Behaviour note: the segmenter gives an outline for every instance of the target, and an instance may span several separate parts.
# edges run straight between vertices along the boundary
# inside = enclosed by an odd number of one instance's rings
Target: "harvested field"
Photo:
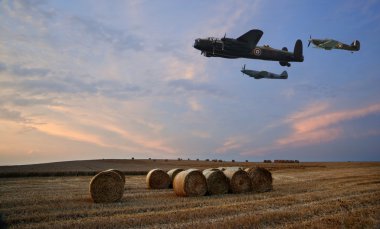
[[[255,227],[266,228],[359,228],[380,228],[380,163],[315,163],[315,167],[306,167],[302,169],[272,169],[274,191],[263,193],[227,194],[222,195],[195,197],[177,197],[171,189],[153,190],[147,189],[144,175],[126,176],[126,184],[123,197],[119,203],[96,204],[92,202],[88,193],[88,186],[91,176],[35,177],[0,178],[0,227],[7,225],[11,228],[49,228],[53,227],[76,228],[121,228],[195,228],[250,228]]]

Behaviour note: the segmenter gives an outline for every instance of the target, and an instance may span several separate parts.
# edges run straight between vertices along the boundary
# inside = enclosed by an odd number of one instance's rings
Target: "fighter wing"
[[[255,29],[247,32],[241,36],[236,39],[239,41],[249,43],[251,48],[257,47],[256,46],[257,44],[261,38],[263,34],[264,33],[260,30]]]
[[[319,47],[327,49],[331,49],[336,47],[339,43],[340,42],[331,39],[329,40],[327,40],[319,45]]]

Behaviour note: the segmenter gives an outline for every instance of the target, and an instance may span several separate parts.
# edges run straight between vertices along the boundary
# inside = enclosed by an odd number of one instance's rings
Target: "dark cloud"
[[[113,80],[97,80],[91,76],[70,74],[63,75],[62,73],[57,73],[50,69],[36,68],[26,68],[22,66],[13,66],[10,68],[3,64],[2,65],[2,69],[9,70],[13,75],[22,76],[34,76],[32,77],[24,77],[14,78],[2,82],[0,89],[3,88],[11,89],[14,91],[11,95],[7,94],[3,95],[0,101],[3,104],[7,102],[16,105],[29,105],[48,104],[52,103],[57,95],[72,94],[81,94],[100,95],[117,99],[126,99],[138,96],[146,95],[147,91],[136,85]],[[42,99],[35,99],[35,95],[42,95]],[[9,101],[4,101],[5,97]]]
[[[0,106],[3,105],[7,105],[24,107],[38,105],[61,105],[55,99],[51,97],[47,98],[40,96],[34,96],[27,92],[27,93],[19,91],[13,92],[12,92],[8,90],[8,92],[2,93],[0,97]],[[0,89],[1,91],[1,87],[0,85]]]
[[[50,70],[45,68],[40,68],[26,67],[19,65],[13,65],[9,66],[4,63],[1,63],[0,61],[0,72],[3,72],[8,71],[12,74],[18,76],[24,76],[22,77],[29,76],[38,76],[43,77],[50,73]]]
[[[82,17],[77,17],[75,16],[71,18],[71,24],[84,31],[84,33],[88,35],[93,37],[96,41],[102,41],[108,44],[112,44],[116,50],[124,50],[131,49],[136,51],[140,51],[144,49],[143,43],[143,39],[136,35],[129,32],[114,29],[99,22],[94,20],[87,19]]]
[[[22,122],[26,122],[27,120],[23,117],[21,113],[17,111],[6,109],[8,108],[0,107],[0,119],[7,120],[7,121]]]
[[[15,65],[16,66],[12,66],[11,71],[14,75],[21,76],[39,76],[43,77],[47,75],[50,71],[50,70],[43,68],[27,68]]]
[[[182,90],[192,92],[197,92],[201,93],[210,94],[217,96],[225,96],[226,94],[227,93],[218,88],[209,84],[195,82],[190,80],[183,79],[179,79],[177,80],[172,80],[168,82],[168,85],[175,88],[177,90]]]
[[[335,98],[338,94],[339,89],[330,85],[326,84],[299,84],[294,86],[294,91],[295,89],[296,96],[301,96],[304,98],[314,98],[318,99],[327,98]]]
[[[7,70],[7,66],[3,63],[0,62],[0,72],[3,72]]]

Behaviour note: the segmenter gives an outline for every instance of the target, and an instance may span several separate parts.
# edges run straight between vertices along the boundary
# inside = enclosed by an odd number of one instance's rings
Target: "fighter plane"
[[[245,64],[242,68],[241,72],[244,74],[245,74],[256,79],[268,78],[271,79],[287,79],[288,77],[288,75],[286,71],[283,71],[280,75],[265,71],[261,71],[249,70],[245,69]]]
[[[309,47],[311,43],[317,48],[321,48],[326,50],[337,49],[347,50],[352,52],[355,51],[359,51],[360,49],[360,42],[357,40],[356,40],[350,45],[345,44],[341,42],[331,39],[312,39],[310,35],[308,46]]]
[[[289,62],[303,62],[304,59],[303,54],[302,40],[297,40],[294,48],[294,52],[289,52],[285,46],[282,50],[272,48],[267,45],[261,46],[257,46],[257,45],[263,34],[262,30],[254,29],[247,32],[241,36],[236,39],[230,38],[226,38],[226,35],[220,39],[211,37],[203,39],[199,38],[195,40],[193,47],[201,51],[201,54],[207,57],[237,58],[245,58],[267,60],[275,61],[279,61],[281,66],[291,66]]]

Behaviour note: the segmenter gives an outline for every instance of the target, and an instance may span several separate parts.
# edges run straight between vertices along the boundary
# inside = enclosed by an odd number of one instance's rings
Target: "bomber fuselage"
[[[303,56],[296,58],[294,53],[283,50],[275,49],[268,46],[262,46],[250,47],[250,45],[245,42],[242,42],[238,40],[229,38],[225,38],[219,39],[210,37],[205,39],[196,39],[193,47],[201,51],[201,53],[207,57],[212,57],[235,58],[243,58],[256,59],[277,61],[292,62],[303,62]]]

